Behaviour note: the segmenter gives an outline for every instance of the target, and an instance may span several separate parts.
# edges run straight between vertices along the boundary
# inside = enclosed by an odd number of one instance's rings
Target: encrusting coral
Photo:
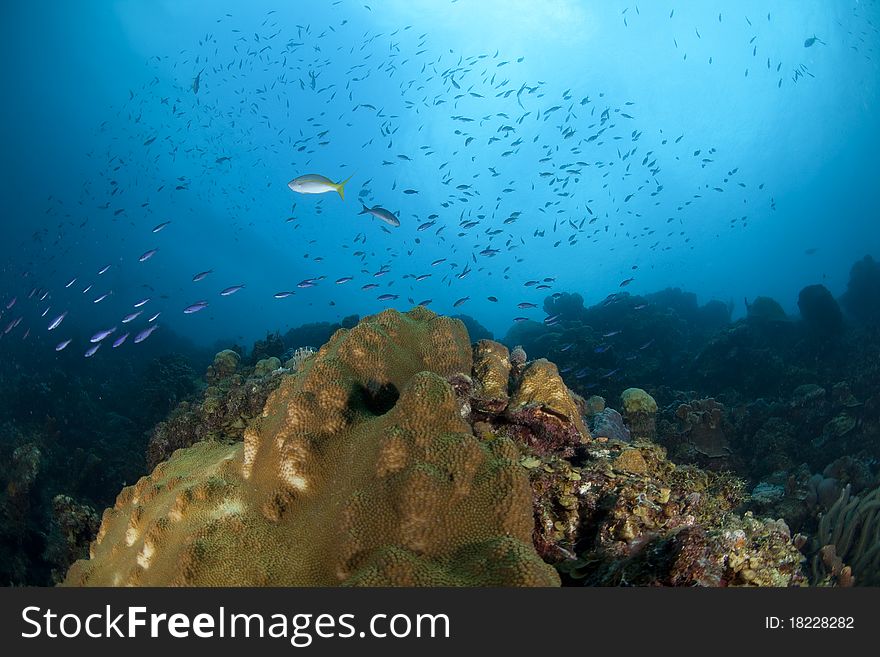
[[[114,508],[106,510],[89,560],[75,563],[64,584],[71,585],[557,585],[557,572],[539,558],[532,544],[532,494],[514,442],[500,437],[486,444],[472,435],[447,377],[471,371],[471,348],[463,324],[419,307],[403,315],[390,310],[366,319],[350,331],[340,329],[299,374],[286,377],[268,399],[262,417],[246,430],[243,444],[202,443],[181,451],[119,495]]]

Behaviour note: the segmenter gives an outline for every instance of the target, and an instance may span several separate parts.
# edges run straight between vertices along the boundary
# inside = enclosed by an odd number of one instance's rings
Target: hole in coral
[[[391,383],[380,383],[374,380],[370,380],[366,385],[360,387],[360,391],[364,404],[371,413],[375,415],[383,415],[392,409],[398,401],[400,395],[396,387]]]

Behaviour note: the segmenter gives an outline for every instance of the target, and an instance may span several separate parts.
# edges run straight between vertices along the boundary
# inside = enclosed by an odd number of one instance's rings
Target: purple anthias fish
[[[279,292],[274,294],[274,298],[279,299],[287,298],[287,297],[291,296],[295,293],[291,291],[282,291],[284,292]]]
[[[84,354],[85,358],[89,358],[91,357],[97,352],[101,345],[101,343],[99,342],[88,349]]]
[[[202,300],[188,306],[183,310],[184,314],[192,314],[200,311],[204,309],[209,305],[207,301]]]
[[[99,303],[105,299],[112,294],[112,291],[104,294],[95,299],[93,302],[95,304]]]
[[[123,324],[128,323],[132,321],[138,317],[144,311],[140,310],[129,314],[124,317],[121,321]]]
[[[93,335],[90,339],[90,343],[99,343],[117,330],[117,327],[114,327],[100,331]]]
[[[138,333],[135,337],[133,341],[136,344],[141,342],[145,340],[160,326],[156,324],[145,329]]]
[[[58,316],[54,319],[52,321],[48,327],[49,331],[53,330],[61,324],[68,313],[68,311],[64,311],[63,313]]]
[[[353,280],[353,277],[349,276],[348,276],[337,279],[335,282],[337,284],[342,284],[347,282]]]
[[[308,288],[313,287],[317,285],[316,279],[306,279],[297,284],[297,287],[302,288]]]
[[[133,307],[137,308],[141,307],[150,301],[151,300],[150,296],[135,303]]]
[[[148,322],[152,322],[154,321],[160,316],[161,312],[161,311],[156,313],[148,319]]]
[[[163,229],[165,227],[171,223],[170,219],[161,223],[155,226],[152,230],[153,233],[157,233]]]
[[[229,296],[242,289],[246,286],[242,284],[240,285],[236,285],[228,287],[221,291],[220,294],[222,296]]]
[[[195,274],[192,279],[193,282],[197,282],[202,280],[208,276],[209,274],[214,273],[212,269]]]
[[[394,300],[399,298],[399,295],[395,294],[385,293],[387,294],[378,295],[377,300],[382,301]]]
[[[139,262],[143,262],[149,259],[154,256],[158,252],[158,248],[148,250],[139,257]]]
[[[129,333],[126,333],[116,339],[112,344],[112,348],[116,348],[122,345],[130,335]]]
[[[72,339],[68,339],[66,340],[61,342],[55,347],[55,351],[58,352],[62,351],[64,349],[71,343]]]

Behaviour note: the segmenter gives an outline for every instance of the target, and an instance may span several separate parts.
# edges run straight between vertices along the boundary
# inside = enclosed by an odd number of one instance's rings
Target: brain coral
[[[559,585],[558,574],[540,559],[532,544],[532,493],[515,445],[504,436],[485,443],[473,436],[446,377],[471,371],[472,357],[467,332],[460,321],[439,317],[421,306],[405,314],[389,311],[367,318],[351,330],[340,329],[299,374],[286,377],[268,399],[262,417],[246,429],[244,442],[235,445],[201,444],[179,451],[132,487],[123,490],[113,508],[106,510],[89,560],[76,562],[68,574],[65,585]]]

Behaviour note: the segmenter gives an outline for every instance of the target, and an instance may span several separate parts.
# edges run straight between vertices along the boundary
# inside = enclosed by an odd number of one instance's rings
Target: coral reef
[[[844,330],[843,316],[839,306],[829,290],[823,285],[812,285],[804,288],[800,291],[798,299],[798,306],[802,317],[811,332],[818,337],[826,339],[837,336]]]
[[[749,514],[740,516],[733,512],[745,497],[742,482],[728,474],[706,472],[690,466],[676,466],[666,459],[663,448],[643,441],[633,446],[611,440],[590,445],[580,466],[555,457],[530,460],[532,484],[536,494],[536,544],[545,559],[556,562],[565,583],[590,585],[741,586],[792,586],[806,582],[800,565],[803,559],[784,522],[759,519]]]
[[[557,569],[566,583],[732,586],[788,586],[804,583],[801,553],[784,522],[735,513],[746,496],[743,482],[733,476],[669,462],[662,447],[638,437],[632,442],[591,435],[582,417],[612,416],[601,398],[584,399],[566,387],[555,366],[544,358],[527,362],[524,351],[515,357],[502,345],[483,339],[471,347],[462,324],[419,307],[403,315],[389,310],[339,332],[295,373],[288,373],[267,400],[261,416],[247,423],[243,443],[202,442],[179,451],[119,496],[114,508],[106,510],[88,561],[74,563],[64,583],[71,585],[332,585],[558,585]],[[643,424],[658,411],[655,401],[641,389],[623,395],[625,415]]]
[[[769,297],[763,296],[758,296],[750,303],[746,300],[747,316],[750,321],[758,323],[771,323],[788,321],[788,318],[781,305],[775,300]]]
[[[262,417],[245,432],[244,444],[226,445],[203,443],[179,452],[136,485],[122,491],[114,507],[106,511],[89,560],[77,562],[68,573],[66,584],[156,584],[395,585],[466,584],[545,585],[559,583],[554,570],[539,559],[531,544],[532,520],[531,492],[514,443],[501,437],[484,443],[471,434],[448,378],[471,371],[471,351],[463,324],[418,308],[405,315],[390,310],[366,319],[350,331],[338,331],[300,373],[286,377],[268,399]]]
[[[89,544],[96,537],[101,519],[91,506],[80,503],[66,495],[57,495],[52,499],[53,517],[53,525],[46,553],[47,560],[55,565],[52,572],[52,578],[55,583],[62,581],[71,565],[77,560],[87,557]]]
[[[206,381],[210,384],[214,384],[235,374],[241,360],[241,356],[235,351],[227,349],[216,354],[205,375]]]
[[[623,409],[623,417],[634,439],[652,441],[656,436],[656,416],[658,409],[656,401],[647,392],[640,388],[628,388],[621,393],[621,402]]]
[[[675,427],[671,427],[669,422],[665,422],[662,442],[669,447],[675,459],[680,461],[697,463],[704,467],[720,468],[729,466],[732,452],[728,436],[733,432],[728,423],[724,406],[710,398],[677,404],[674,411]]]
[[[205,374],[205,380],[208,384],[199,397],[181,402],[164,421],[157,423],[150,432],[146,452],[147,470],[170,457],[174,451],[207,440],[226,443],[241,441],[247,422],[261,413],[268,395],[280,382],[280,359],[272,357],[259,361],[252,367],[242,365],[240,355],[232,350],[224,350],[216,354]]]
[[[870,255],[866,255],[863,259],[855,263],[851,270],[846,292],[841,296],[841,301],[850,316],[863,323],[876,325],[880,324],[880,265]]]
[[[263,360],[274,357],[279,359],[285,353],[285,344],[279,332],[267,334],[265,339],[256,341],[249,357],[249,364],[254,365]]]

